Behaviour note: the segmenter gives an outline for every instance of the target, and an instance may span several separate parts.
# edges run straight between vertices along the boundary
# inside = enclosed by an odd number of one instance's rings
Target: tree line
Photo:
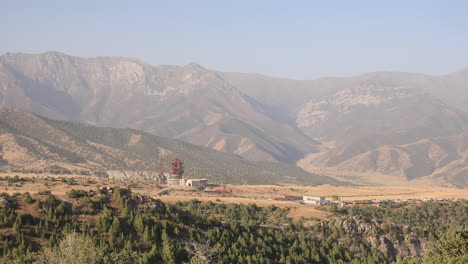
[[[34,194],[27,193],[11,195],[2,192],[0,196],[5,202],[0,209],[0,263],[286,263],[422,263],[434,263],[439,260],[460,261],[466,259],[467,233],[466,221],[468,205],[464,202],[424,204],[390,204],[379,207],[371,206],[356,206],[337,209],[331,206],[323,208],[335,214],[328,220],[311,219],[291,220],[288,216],[289,209],[274,206],[260,207],[254,204],[226,204],[219,202],[200,202],[196,200],[171,204],[132,193],[130,189],[116,187],[109,189],[101,189],[96,192],[71,191],[66,199],[60,199],[49,192]],[[384,253],[372,242],[374,237],[383,237],[403,243],[409,233],[428,243],[431,249],[422,258]],[[366,235],[355,234],[349,230],[350,221],[366,224],[370,227]]]

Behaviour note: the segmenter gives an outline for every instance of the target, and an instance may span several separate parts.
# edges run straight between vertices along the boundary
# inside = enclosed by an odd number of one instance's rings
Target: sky
[[[449,73],[468,67],[468,1],[444,0],[416,0],[366,1],[362,0],[322,1],[229,0],[111,1],[16,0],[12,1],[0,0],[0,53],[12,52],[37,53],[57,51],[80,57],[111,56],[135,57],[154,65],[166,64],[183,65],[194,62],[208,68],[221,71],[259,73],[279,77],[299,79],[311,79],[328,76],[347,76],[376,71],[392,71],[415,72],[438,75]]]

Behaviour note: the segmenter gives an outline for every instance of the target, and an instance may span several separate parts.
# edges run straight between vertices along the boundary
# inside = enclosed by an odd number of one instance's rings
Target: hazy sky
[[[468,67],[468,1],[431,0],[417,1],[412,0],[364,1],[355,0],[331,1],[274,1],[270,0],[226,1],[221,0],[153,1],[77,1],[17,0],[0,2],[0,53],[11,52],[37,53],[54,50],[78,56],[88,57],[109,55],[137,57],[152,64],[174,64],[179,65],[196,62],[208,68],[224,71],[253,72],[282,77],[309,79],[324,76],[340,76],[380,70],[421,72],[432,74],[442,74]]]

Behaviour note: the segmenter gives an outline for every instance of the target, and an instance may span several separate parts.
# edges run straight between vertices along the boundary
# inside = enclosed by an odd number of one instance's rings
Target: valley
[[[1,107],[25,111],[51,119],[78,122],[91,126],[136,129],[145,133],[173,140],[179,140],[237,156],[247,162],[276,163],[297,175],[307,175],[301,169],[293,168],[297,164],[307,171],[329,179],[317,183],[343,181],[349,184],[380,185],[403,185],[467,187],[467,156],[468,96],[466,88],[468,81],[467,70],[462,70],[441,76],[399,72],[374,72],[348,77],[321,78],[314,80],[294,80],[254,74],[222,72],[208,69],[194,62],[185,66],[151,65],[135,58],[111,57],[81,58],[57,52],[36,54],[8,53],[0,56]],[[219,174],[219,180],[240,183],[252,183],[253,178],[245,175],[246,169],[235,179],[218,170],[208,174]],[[141,133],[135,133],[133,140],[125,139],[126,148],[139,148]],[[114,151],[116,147],[93,141],[92,146],[106,152]],[[100,154],[95,157],[93,166],[111,162],[109,154],[106,158]],[[12,140],[12,135],[3,135],[6,141]],[[90,134],[78,135],[86,141]]]

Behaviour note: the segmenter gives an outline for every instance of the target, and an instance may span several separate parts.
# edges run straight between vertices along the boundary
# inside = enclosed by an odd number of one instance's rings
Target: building
[[[183,185],[180,183],[184,180],[180,177],[170,177],[172,178],[167,178],[166,181],[167,185]]]
[[[324,197],[314,196],[303,196],[303,201],[304,203],[319,204],[325,204],[325,199]]]
[[[184,181],[183,177],[184,169],[183,162],[176,156],[175,156],[170,163],[169,171],[169,175],[166,177],[166,181],[167,185],[183,185]]]
[[[280,194],[282,195],[278,195],[278,196],[273,198],[273,200],[288,201],[296,201],[301,200],[304,198],[301,196],[297,196],[285,194]]]
[[[206,187],[208,184],[208,179],[187,179],[185,185],[188,186],[202,188]]]

